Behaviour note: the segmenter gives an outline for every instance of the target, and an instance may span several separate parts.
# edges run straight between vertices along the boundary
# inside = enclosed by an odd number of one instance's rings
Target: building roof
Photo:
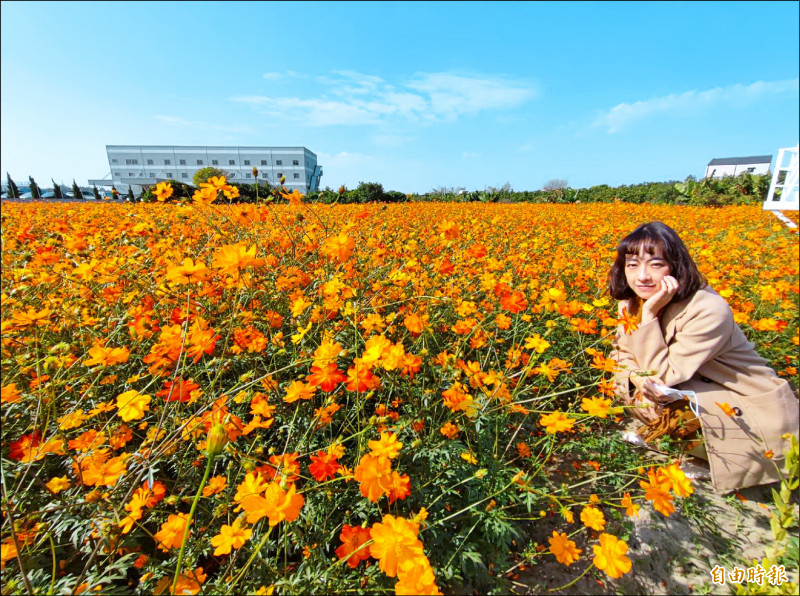
[[[727,158],[713,158],[708,164],[709,166],[718,165],[733,165],[754,164],[771,163],[772,157],[771,155],[766,155],[762,156],[737,157]]]

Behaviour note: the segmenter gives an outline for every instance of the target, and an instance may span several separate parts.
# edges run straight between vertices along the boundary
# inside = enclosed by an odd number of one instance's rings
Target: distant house
[[[731,176],[735,177],[744,172],[759,175],[768,173],[772,158],[771,154],[763,156],[738,157],[728,158],[714,158],[708,164],[706,169],[705,178],[721,178],[725,176]]]

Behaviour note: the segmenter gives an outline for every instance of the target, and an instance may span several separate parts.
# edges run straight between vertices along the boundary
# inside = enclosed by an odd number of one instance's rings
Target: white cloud
[[[528,83],[495,77],[458,75],[450,73],[418,73],[408,82],[391,84],[379,77],[351,71],[333,71],[330,76],[317,77],[316,82],[326,87],[328,93],[337,99],[331,99],[326,93],[314,98],[259,96],[234,96],[231,101],[248,104],[266,115],[314,126],[395,124],[399,122],[423,122],[452,121],[461,116],[476,114],[480,112],[512,109],[537,96],[535,89]]]
[[[798,79],[778,81],[760,81],[747,85],[737,84],[724,87],[717,87],[704,91],[692,90],[632,103],[621,103],[606,111],[601,113],[595,121],[593,126],[605,128],[612,134],[623,130],[635,122],[657,114],[701,110],[727,104],[738,107],[749,105],[766,96],[790,93],[798,94]]]
[[[255,131],[251,128],[243,126],[236,126],[212,124],[201,121],[191,121],[181,117],[162,115],[155,115],[153,118],[166,124],[202,130],[213,131],[220,131],[233,133],[250,134],[255,134]]]

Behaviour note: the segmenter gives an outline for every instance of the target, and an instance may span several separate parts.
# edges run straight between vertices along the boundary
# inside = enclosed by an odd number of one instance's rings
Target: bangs
[[[618,254],[627,256],[628,255],[638,256],[643,250],[647,254],[652,255],[665,256],[665,244],[663,240],[646,233],[646,231],[641,231],[644,233],[632,234],[622,240],[618,248]]]

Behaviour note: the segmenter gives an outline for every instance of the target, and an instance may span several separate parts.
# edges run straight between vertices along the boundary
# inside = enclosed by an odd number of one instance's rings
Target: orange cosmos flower
[[[317,387],[312,384],[306,384],[301,381],[293,381],[286,389],[286,394],[283,399],[286,403],[292,403],[301,399],[306,400],[312,399]]]
[[[202,567],[198,567],[193,571],[189,571],[179,576],[175,589],[175,594],[187,595],[194,595],[199,593],[203,584],[207,578]],[[160,579],[153,592],[158,596],[169,593],[173,579],[171,575]]]
[[[55,494],[57,494],[71,486],[69,479],[65,476],[61,477],[53,477],[50,481],[46,483],[47,488]]]
[[[390,490],[391,484],[391,463],[389,459],[385,457],[378,457],[367,454],[362,457],[354,472],[354,476],[356,481],[360,482],[360,491],[363,496],[373,502],[377,502],[380,498]]]
[[[353,392],[365,392],[377,388],[380,384],[380,379],[374,375],[368,366],[359,364],[360,362],[347,369],[347,379],[346,390]],[[357,358],[356,360],[361,360]]]
[[[568,566],[577,561],[582,550],[576,548],[576,543],[568,538],[567,534],[553,531],[553,535],[548,539],[550,544],[550,552],[555,555],[558,562]]]
[[[525,442],[521,442],[517,444],[517,450],[519,455],[524,458],[529,457],[531,453],[530,449]]]
[[[389,459],[394,459],[399,453],[403,444],[398,441],[394,433],[387,433],[385,432],[380,434],[380,438],[378,441],[372,440],[367,443],[371,451],[371,455],[378,457],[385,457]]]
[[[379,568],[390,577],[397,577],[398,566],[406,561],[423,556],[423,545],[417,538],[419,530],[418,525],[401,517],[395,517],[387,514],[383,518],[381,523],[377,523],[372,526],[371,533],[373,543],[370,547],[371,556],[379,560]]]
[[[165,381],[164,388],[156,393],[156,397],[163,397],[165,402],[176,402],[186,403],[191,401],[192,393],[200,388],[192,379],[185,380],[180,377],[174,380]]]
[[[669,484],[676,497],[689,497],[694,491],[691,481],[685,474],[678,463],[675,462],[665,468],[658,469],[659,478],[666,480]]]
[[[344,232],[341,232],[337,235],[328,237],[323,244],[321,249],[321,253],[331,258],[335,258],[340,262],[344,263],[351,256],[355,246],[355,241]]]
[[[171,197],[173,193],[173,189],[170,183],[166,182],[158,182],[155,189],[152,194],[157,198],[158,201],[162,202]]]
[[[264,265],[265,259],[255,257],[256,249],[255,245],[248,249],[242,243],[231,245],[226,245],[219,248],[214,255],[212,266],[217,269],[224,275],[230,275],[234,280],[238,280],[240,271],[248,267],[259,267]]]
[[[638,516],[638,512],[640,507],[638,504],[633,504],[630,494],[626,492],[623,496],[621,503],[622,506],[626,507],[626,515],[631,517]]]
[[[602,531],[604,528],[606,523],[603,512],[596,508],[591,506],[585,506],[580,515],[581,520],[585,526],[598,531]]]
[[[290,193],[287,193],[282,191],[281,194],[289,203],[291,205],[298,205],[302,204],[303,199],[303,195],[296,189]]]
[[[312,463],[309,467],[309,472],[317,481],[321,482],[334,477],[341,466],[337,461],[337,457],[324,451],[318,451],[317,455],[310,455]]]
[[[158,543],[158,548],[167,553],[170,548],[180,548],[188,520],[188,513],[169,514],[167,521],[161,525],[159,532],[153,536]]]
[[[348,380],[347,378],[338,367],[336,363],[330,363],[321,367],[315,366],[311,366],[311,373],[305,378],[310,385],[317,386],[322,390],[326,392],[333,391],[338,383]]]
[[[410,486],[410,477],[407,475],[401,475],[396,471],[392,471],[389,483],[388,495],[390,504],[393,504],[397,500],[402,500],[409,496],[411,491]]]
[[[371,532],[370,528],[365,528],[344,524],[339,537],[343,544],[334,551],[340,560],[345,560],[350,568],[356,568],[361,561],[366,560],[370,557],[370,549],[364,546],[371,538]]]
[[[202,494],[205,497],[209,497],[216,494],[220,493],[226,488],[227,484],[227,480],[225,476],[219,475],[210,478],[207,484],[203,489]]]
[[[600,535],[600,545],[593,545],[594,558],[593,562],[596,567],[606,572],[609,577],[616,579],[629,572],[632,566],[630,559],[626,555],[629,546],[623,541],[610,534],[604,533]]]
[[[452,422],[448,422],[441,427],[440,431],[443,435],[449,439],[454,439],[458,434],[460,430],[458,426],[451,423]]]
[[[540,423],[545,428],[548,433],[555,434],[562,431],[571,432],[576,419],[571,419],[562,412],[556,412],[541,416]]]
[[[528,304],[522,292],[515,291],[501,297],[500,303],[503,309],[516,314],[525,310],[528,308]]]
[[[272,482],[267,488],[263,497],[257,495],[245,497],[240,504],[247,514],[247,522],[253,524],[266,516],[270,526],[274,526],[283,521],[291,522],[297,519],[305,501],[303,496],[296,494],[296,488],[294,484],[290,484],[287,492],[276,482]]]
[[[675,509],[673,502],[673,498],[670,492],[670,483],[669,479],[659,475],[651,468],[648,474],[648,478],[649,482],[644,481],[640,481],[640,485],[645,491],[645,498],[653,502],[653,505],[656,510],[668,517]]]
[[[3,385],[0,391],[0,403],[5,404],[15,403],[21,400],[21,391],[17,387],[16,383],[12,383],[8,385]]]
[[[84,366],[94,366],[98,365],[107,366],[111,366],[119,363],[123,363],[128,361],[130,353],[126,347],[110,348],[104,347],[100,342],[95,342],[95,345],[88,350],[89,358],[83,362]]]
[[[734,417],[736,414],[735,410],[726,402],[719,403],[717,402],[713,402],[721,409],[722,409],[725,414],[730,417]]]
[[[441,592],[435,584],[435,575],[428,559],[423,555],[403,561],[397,568],[397,577],[399,581],[395,585],[395,594],[399,596],[428,595],[441,596]]]
[[[222,525],[219,534],[215,536],[211,539],[211,546],[215,547],[214,556],[229,554],[231,550],[241,548],[252,535],[252,530],[243,527],[240,519],[236,519],[233,525]]]

